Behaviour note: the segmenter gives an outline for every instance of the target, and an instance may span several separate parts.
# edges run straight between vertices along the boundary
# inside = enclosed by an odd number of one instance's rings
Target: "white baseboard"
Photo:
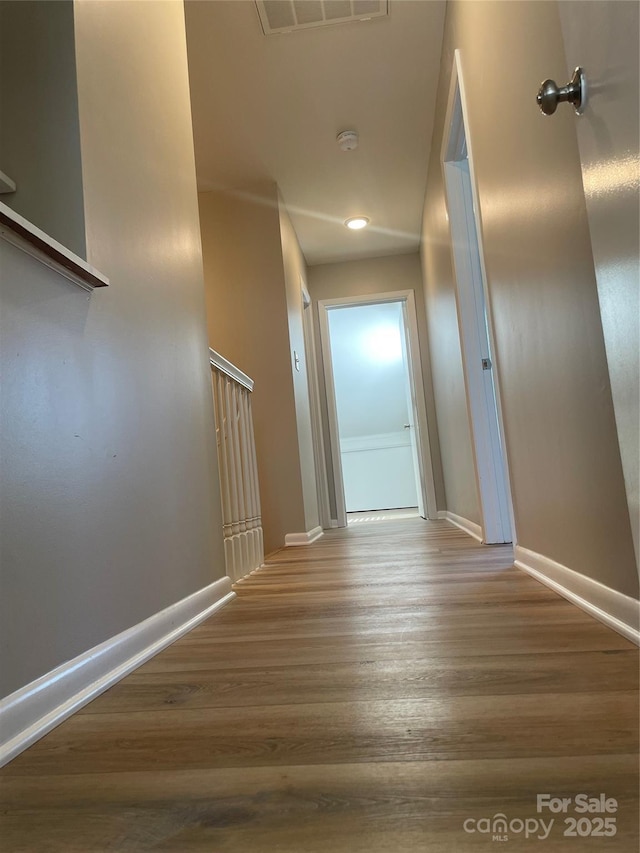
[[[296,533],[286,534],[285,539],[285,546],[301,546],[308,545],[320,538],[323,534],[323,529],[319,525],[310,531],[302,533]]]
[[[515,565],[634,643],[640,646],[640,602],[629,596],[625,595],[540,554],[520,546],[515,546]]]
[[[470,535],[482,544],[483,541],[482,528],[477,524],[465,518],[448,511],[438,511],[438,518],[447,520]]]
[[[4,765],[79,709],[200,623],[236,596],[231,590],[231,580],[225,577],[181,600],[145,620],[60,666],[15,692],[0,701],[0,766]]]

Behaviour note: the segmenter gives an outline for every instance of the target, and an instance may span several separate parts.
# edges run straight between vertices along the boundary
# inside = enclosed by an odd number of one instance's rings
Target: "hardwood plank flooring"
[[[483,547],[449,524],[410,518],[359,524],[330,533],[308,548],[290,548],[273,555],[263,569],[236,585],[238,599],[76,714],[0,771],[0,849],[3,853],[137,851],[260,853],[394,853],[429,850],[453,853],[501,848],[476,820],[504,813],[511,822],[507,850],[638,851],[638,649],[512,566],[510,547]],[[537,813],[536,794],[564,797],[605,794],[618,800],[615,837],[565,837],[567,814]],[[531,827],[540,819],[555,821],[544,840]]]

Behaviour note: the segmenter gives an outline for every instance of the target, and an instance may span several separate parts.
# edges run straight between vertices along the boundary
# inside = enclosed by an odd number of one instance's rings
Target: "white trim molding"
[[[441,149],[441,162],[449,224],[451,257],[454,273],[455,299],[475,477],[480,506],[484,541],[493,544],[505,544],[515,542],[515,521],[513,512],[499,382],[499,370],[483,244],[483,230],[479,189],[476,180],[472,147],[468,131],[467,107],[460,49],[455,49],[444,132]]]
[[[210,364],[250,391],[253,391],[254,385],[254,381],[229,361],[213,349],[209,347]]]
[[[640,646],[640,602],[603,584],[535,552],[520,546],[515,546],[515,566],[527,573],[634,643]]]
[[[285,546],[303,546],[308,545],[316,541],[323,535],[323,531],[322,527],[318,526],[307,532],[286,534],[285,539]]]
[[[323,431],[319,385],[318,360],[312,301],[305,282],[301,274],[300,279],[303,308],[302,315],[303,336],[309,398],[311,428],[316,486],[320,524],[325,530],[331,526],[331,512],[328,485],[327,458]]]
[[[88,263],[20,215],[0,200],[0,238],[8,242],[85,290],[91,292],[96,288],[109,286],[109,279]]]
[[[347,527],[347,515],[342,467],[329,328],[329,312],[333,309],[352,306],[375,305],[386,303],[401,303],[403,307],[404,328],[406,333],[407,365],[415,420],[413,426],[416,445],[417,484],[420,514],[429,518],[437,518],[434,477],[427,415],[414,290],[407,289],[380,293],[324,299],[318,301],[321,349],[325,383],[329,433],[329,444],[338,527]]]
[[[224,577],[58,667],[0,701],[0,767],[7,763],[82,707],[235,598],[230,578]]]
[[[479,542],[482,543],[484,542],[482,529],[481,526],[467,519],[449,511],[438,511],[438,518],[447,520],[471,536]]]

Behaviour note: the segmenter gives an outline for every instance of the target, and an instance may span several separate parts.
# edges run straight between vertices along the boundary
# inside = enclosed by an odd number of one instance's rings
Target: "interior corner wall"
[[[449,385],[460,385],[460,366],[454,340],[457,334],[449,228],[446,214],[440,158],[454,50],[459,48],[468,109],[468,133],[474,159],[495,346],[494,359],[500,389],[518,544],[630,596],[638,595],[638,584],[606,358],[577,145],[574,112],[561,108],[551,119],[541,115],[534,98],[539,85],[547,77],[564,80],[566,68],[557,3],[545,2],[453,2],[448,4],[423,224],[423,255],[437,405],[441,436],[454,429],[462,414],[461,393],[454,400],[443,391]],[[442,452],[449,509],[457,512],[449,486],[453,476],[451,453]],[[486,110],[486,91],[501,91],[499,109]],[[467,492],[471,493],[471,476],[467,471]]]
[[[303,316],[302,285],[307,286],[307,266],[296,234],[282,198],[279,195],[280,230],[284,271],[289,333],[290,355],[295,404],[305,523],[304,532],[309,532],[320,526],[311,417],[311,409],[303,325]]]
[[[204,294],[182,3],[79,0],[75,5],[77,72],[89,262],[110,278],[110,286],[90,294],[10,244],[0,241],[2,420],[0,426],[1,578],[1,694],[5,696],[58,666],[217,580],[225,574],[214,418],[204,314]]]
[[[255,382],[252,400],[265,549],[267,554],[283,546],[286,534],[305,531],[305,505],[300,465],[294,384],[292,374],[287,301],[281,239],[278,191],[275,184],[268,182],[238,191],[202,192],[199,196],[209,339],[210,346],[250,376]]]
[[[409,290],[413,290],[415,297],[422,371],[437,505],[440,510],[447,506],[440,454],[439,434],[436,419],[429,353],[429,348],[420,257],[417,253],[395,255],[311,266],[308,270],[308,285],[313,304],[316,339],[320,340],[318,305],[319,300]],[[318,375],[326,453],[330,452],[326,391],[322,364],[321,353],[318,353]],[[327,459],[329,493],[332,518],[336,518],[334,482],[331,462]]]

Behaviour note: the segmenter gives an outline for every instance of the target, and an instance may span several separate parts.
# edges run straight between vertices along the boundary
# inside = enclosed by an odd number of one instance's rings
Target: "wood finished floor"
[[[483,547],[447,523],[409,519],[358,525],[330,533],[310,547],[285,549],[269,559],[266,567],[238,585],[235,601],[82,710],[0,771],[0,849],[5,853],[102,853],[106,851],[169,851],[175,853],[393,853],[515,850],[636,852],[638,848],[638,652],[633,645],[513,567],[510,547]],[[536,819],[536,793],[570,797],[584,792],[618,799],[616,837],[564,838],[564,815],[558,815],[546,841],[511,832],[508,843],[493,842],[490,834],[465,833],[462,822],[503,813],[510,820]]]

